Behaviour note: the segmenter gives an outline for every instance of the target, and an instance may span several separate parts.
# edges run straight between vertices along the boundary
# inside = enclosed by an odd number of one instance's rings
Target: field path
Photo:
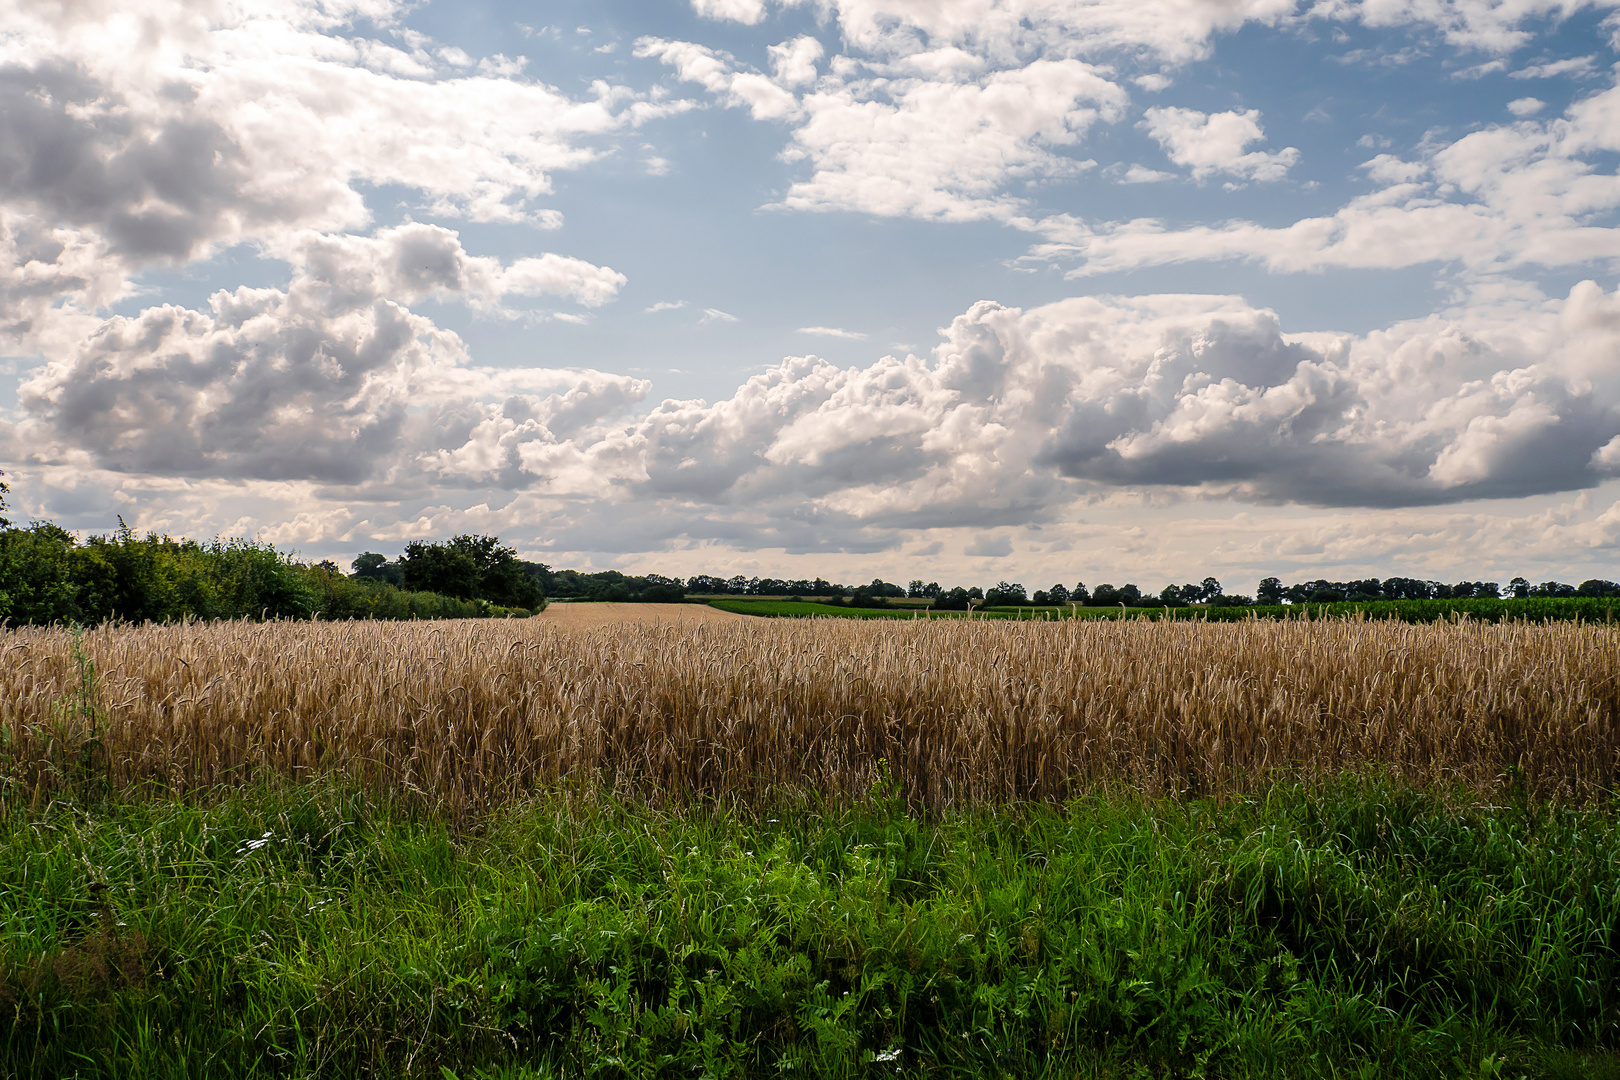
[[[745,620],[748,616],[720,610],[706,605],[686,604],[592,602],[588,603],[552,603],[536,618],[563,627],[593,628],[611,624],[634,623],[690,625]]]

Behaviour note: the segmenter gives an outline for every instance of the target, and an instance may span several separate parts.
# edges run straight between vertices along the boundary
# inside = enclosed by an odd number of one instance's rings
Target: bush
[[[536,588],[517,591],[535,603],[501,605],[485,599],[447,597],[430,591],[405,591],[380,581],[346,577],[327,566],[301,564],[269,545],[245,539],[215,540],[203,543],[150,533],[142,538],[123,525],[111,535],[91,537],[83,542],[51,523],[38,522],[25,529],[0,529],[0,618],[24,624],[91,624],[114,620],[168,622],[184,619],[303,619],[315,616],[332,619],[472,618],[529,614],[545,605]]]

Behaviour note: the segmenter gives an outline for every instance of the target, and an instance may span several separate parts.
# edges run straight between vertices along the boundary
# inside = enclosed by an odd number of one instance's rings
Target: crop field
[[[425,623],[231,623],[15,629],[0,636],[0,1066],[0,1075],[24,1077],[835,1077],[1620,1077],[1620,825],[1612,806],[1620,759],[1620,630],[1603,623],[918,619],[754,620],[695,605],[577,605],[528,619]]]
[[[483,623],[224,623],[15,630],[0,640],[0,765],[6,785],[38,803],[77,777],[122,790],[155,785],[174,792],[261,780],[340,776],[369,789],[410,792],[451,814],[477,813],[565,777],[633,798],[766,801],[787,790],[841,799],[866,791],[885,768],[911,802],[930,808],[1014,800],[1061,801],[1111,781],[1169,793],[1212,794],[1376,764],[1414,782],[1460,782],[1484,791],[1513,777],[1537,796],[1587,797],[1612,790],[1620,762],[1620,628],[1588,624],[1407,624],[1348,621],[1212,624],[1171,621],[743,620],[677,625],[624,622],[570,627],[544,618]]]
[[[741,615],[772,618],[799,618],[828,617],[852,619],[901,619],[961,617],[963,612],[930,612],[919,607],[865,608],[829,604],[812,601],[768,599],[714,599],[707,602],[709,607]]]
[[[1139,619],[1220,622],[1241,622],[1254,619],[1279,620],[1365,618],[1370,620],[1421,623],[1465,618],[1478,622],[1614,622],[1617,604],[1614,598],[1584,597],[1539,598],[1463,599],[1311,603],[1293,605],[1193,606],[1171,608],[1028,605],[979,608],[971,613],[974,619],[1005,619],[1031,621],[1066,619],[1125,620]],[[734,613],[766,617],[913,618],[921,613],[933,618],[966,617],[964,612],[927,612],[914,601],[893,600],[894,607],[874,609],[770,598],[717,598],[708,600],[710,606]]]

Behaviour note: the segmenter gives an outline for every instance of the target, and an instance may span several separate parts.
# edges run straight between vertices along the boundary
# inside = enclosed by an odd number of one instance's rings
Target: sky
[[[0,0],[0,455],[11,517],[96,533],[127,524],[183,537],[252,536],[318,560],[480,532],[558,568],[965,584],[1136,581],[1146,588],[1213,575],[1238,592],[1259,580],[1407,576],[1452,580],[1620,578],[1620,0],[562,0],[520,3],[492,0]]]

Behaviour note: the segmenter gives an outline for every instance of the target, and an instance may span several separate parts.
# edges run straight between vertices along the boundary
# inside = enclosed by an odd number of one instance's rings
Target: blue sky
[[[338,560],[461,531],[490,532],[554,566],[960,582],[1182,581],[1212,573],[1243,590],[1261,576],[1620,577],[1620,350],[1617,17],[1610,3],[963,0],[700,0],[527,4],[312,0],[52,4],[10,0],[0,17],[0,464],[13,484],[12,511],[91,531],[128,522],[184,535],[248,534]]]

